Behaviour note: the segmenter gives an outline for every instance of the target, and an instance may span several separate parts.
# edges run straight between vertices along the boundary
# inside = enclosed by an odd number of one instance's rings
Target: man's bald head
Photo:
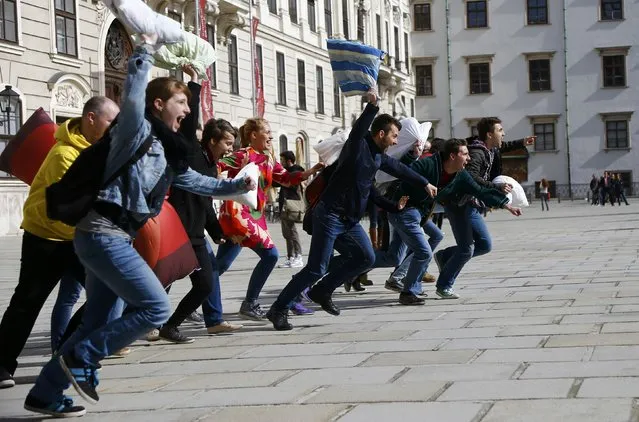
[[[103,96],[94,96],[87,101],[83,109],[80,131],[89,143],[93,144],[102,137],[107,129],[120,111],[119,107],[115,102],[108,98]]]

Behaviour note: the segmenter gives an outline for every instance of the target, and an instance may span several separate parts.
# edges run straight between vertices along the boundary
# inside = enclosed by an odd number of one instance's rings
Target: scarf
[[[174,132],[160,119],[156,117],[148,110],[145,117],[150,122],[152,132],[162,144],[164,149],[167,162],[174,171],[179,174],[186,172],[189,166],[188,161],[188,156],[190,152],[188,140],[179,132]]]

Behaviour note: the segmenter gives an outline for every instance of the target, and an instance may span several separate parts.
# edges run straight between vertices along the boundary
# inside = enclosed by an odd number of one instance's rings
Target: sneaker
[[[299,315],[297,316],[314,314],[314,310],[305,307],[301,302],[296,302],[292,307],[290,310],[294,315]]]
[[[425,300],[411,293],[401,292],[399,298],[399,303],[402,305],[412,306],[419,305],[423,305],[425,304]]]
[[[158,341],[160,338],[159,333],[159,329],[152,329],[146,336],[146,340],[150,342]]]
[[[82,406],[74,406],[71,398],[67,396],[62,396],[58,401],[51,403],[46,403],[39,400],[32,395],[28,395],[24,404],[24,409],[30,411],[55,417],[65,418],[68,417],[79,417],[86,414],[86,409]]]
[[[428,297],[428,293],[427,295],[426,291],[422,290],[419,294],[418,292],[418,296],[424,297]]]
[[[437,281],[436,277],[431,274],[427,273],[426,272],[422,278],[422,282],[425,283],[433,283]]]
[[[188,321],[200,324],[200,323],[204,323],[204,319],[202,314],[201,314],[196,311],[195,311],[185,318],[188,320]]]
[[[274,329],[278,331],[285,331],[292,330],[293,326],[288,322],[288,313],[286,310],[282,311],[271,308],[266,314],[266,318],[273,323]]]
[[[88,366],[76,360],[70,355],[60,355],[58,358],[60,364],[65,374],[80,396],[92,404],[96,404],[99,399],[96,389],[99,383],[97,369]]]
[[[303,268],[304,266],[304,264],[303,259],[301,255],[298,255],[290,261],[290,267],[293,268]]]
[[[114,359],[123,358],[131,353],[132,349],[129,347],[125,347],[115,352],[111,355],[106,357],[108,359]]]
[[[12,375],[4,368],[0,366],[0,389],[6,388],[10,388],[16,385]]]
[[[438,289],[437,288],[436,293],[440,298],[445,299],[458,299],[461,297],[456,293],[455,293],[453,289]]]
[[[403,283],[400,282],[391,278],[389,278],[385,283],[385,288],[392,291],[399,293],[403,292]]]
[[[278,268],[292,268],[291,259],[289,258],[283,263],[278,265]]]
[[[433,257],[436,264],[440,274],[445,264],[445,263],[443,259],[443,250],[441,250],[434,253]]]
[[[226,321],[222,321],[221,323],[208,327],[207,328],[207,333],[211,335],[215,334],[226,333],[232,332],[240,329],[244,326],[240,324],[232,324]]]
[[[193,343],[194,339],[186,336],[181,333],[177,327],[173,326],[163,326],[159,331],[159,338],[178,344],[186,344]]]
[[[310,303],[313,301],[308,297],[308,293],[310,289],[310,287],[308,287],[302,291],[301,294],[300,294],[304,301],[308,303]]]
[[[239,316],[244,319],[252,320],[257,321],[262,321],[265,317],[265,313],[261,309],[260,304],[256,302],[247,302],[246,300],[242,302],[241,307],[239,312]]]

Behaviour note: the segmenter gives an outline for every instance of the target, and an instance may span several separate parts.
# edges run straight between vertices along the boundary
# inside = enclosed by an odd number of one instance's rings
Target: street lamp
[[[21,109],[20,107],[21,103],[20,97],[16,92],[12,90],[12,86],[8,85],[5,85],[5,89],[0,92],[0,127],[4,128],[2,131],[4,135],[13,135],[11,123],[12,117],[16,120],[15,125],[16,132],[19,126],[20,118],[19,120]]]

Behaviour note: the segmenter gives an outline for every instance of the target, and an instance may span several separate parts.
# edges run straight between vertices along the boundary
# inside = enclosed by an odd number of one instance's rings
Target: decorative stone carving
[[[410,31],[412,27],[411,22],[411,18],[409,13],[405,13],[404,11],[403,16],[403,24],[404,28],[406,31]]]
[[[96,2],[96,7],[97,15],[96,19],[98,26],[102,25],[105,21],[108,10],[104,4],[100,1]]]
[[[401,14],[400,10],[398,6],[393,6],[392,10],[393,16],[393,20],[396,25],[399,25],[401,20]]]
[[[56,104],[59,107],[71,108],[76,109],[82,109],[84,104],[82,93],[74,86],[70,84],[61,84],[55,89],[54,96]]]
[[[221,13],[217,19],[217,38],[218,42],[226,46],[232,31],[236,28],[242,28],[247,26],[247,20],[242,16],[237,13]]]
[[[126,71],[127,62],[130,52],[126,51],[130,43],[128,39],[124,39],[124,34],[117,26],[112,25],[107,34],[105,46],[105,57],[110,68],[115,70]]]
[[[367,13],[370,11],[372,5],[370,0],[359,0],[359,4],[358,7],[363,10]],[[324,0],[326,1],[328,0]]]
[[[384,5],[385,11],[387,16],[390,15],[391,11],[391,5],[390,0],[386,0],[384,1]]]

